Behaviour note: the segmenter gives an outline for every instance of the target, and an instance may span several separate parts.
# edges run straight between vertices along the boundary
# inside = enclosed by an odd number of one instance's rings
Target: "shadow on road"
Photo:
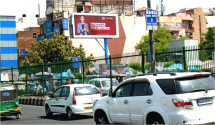
[[[53,114],[53,116],[49,117],[45,116],[41,116],[38,118],[45,119],[50,119],[62,121],[68,120],[66,121],[73,120],[77,120],[88,119],[92,119],[93,117],[94,116],[86,115],[74,115],[72,119],[68,119],[67,116],[68,115],[62,114]]]
[[[8,116],[2,117],[1,115],[0,120],[0,121],[13,120],[20,120],[15,118],[17,117],[12,116]]]

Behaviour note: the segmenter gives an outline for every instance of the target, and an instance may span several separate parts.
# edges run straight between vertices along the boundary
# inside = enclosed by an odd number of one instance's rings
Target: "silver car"
[[[107,95],[107,94],[111,87],[110,78],[96,78],[91,80],[87,83],[90,84],[94,85],[98,88],[99,88],[103,96]],[[112,87],[114,91],[115,89],[119,84],[119,82],[117,80],[113,80],[113,86]]]

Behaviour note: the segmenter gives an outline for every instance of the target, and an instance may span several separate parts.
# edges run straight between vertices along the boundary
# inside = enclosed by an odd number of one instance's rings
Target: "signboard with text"
[[[49,39],[53,36],[52,35],[53,30],[51,29],[53,29],[52,25],[53,21],[51,20],[49,20],[45,22],[45,30],[46,38]]]
[[[73,32],[73,37],[76,38],[118,38],[119,36],[118,19],[118,15],[116,14],[101,14],[77,13],[73,13],[72,16]]]
[[[80,61],[80,57],[72,57],[73,67],[74,68],[80,68],[80,64],[81,66]]]
[[[153,10],[146,10],[146,26],[147,30],[157,30],[157,11]]]

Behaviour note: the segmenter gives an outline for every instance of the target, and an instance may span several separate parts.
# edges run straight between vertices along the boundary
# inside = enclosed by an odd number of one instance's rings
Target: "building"
[[[192,28],[194,32],[192,33],[193,37],[193,39],[197,39],[199,44],[201,40],[201,39],[203,35],[203,34],[207,33],[207,23],[204,12],[203,12],[202,8],[193,8],[191,9],[182,9],[177,13],[183,13],[191,15],[191,16],[193,19],[193,21]]]
[[[192,26],[193,22],[193,17],[192,19],[191,15],[184,13],[175,13],[165,16],[159,16],[159,20],[158,23],[161,27],[165,27],[164,26],[168,29],[172,31],[171,32],[175,38],[179,38],[186,35],[190,37],[188,38],[193,38],[193,37],[194,28]]]
[[[70,15],[75,12],[76,13],[82,12],[87,13],[98,13],[117,14],[120,16],[118,17],[119,23],[119,38],[108,39],[108,44],[109,54],[116,56],[120,56],[124,53],[128,53],[135,52],[135,46],[141,39],[142,35],[149,33],[146,29],[145,16],[136,16],[133,10],[133,0],[126,0],[122,1],[116,0],[104,0],[100,1],[96,0],[77,0],[73,2],[69,0],[65,0],[60,2],[57,0],[49,1],[47,0],[46,18],[42,18],[38,19],[38,24],[40,25],[40,29],[41,35],[39,38],[40,41],[42,36],[49,37],[53,33],[52,28],[57,30],[60,34],[64,33],[68,40],[72,40],[74,46],[79,46],[81,43],[86,51],[87,55],[93,53],[94,57],[104,57],[104,51],[100,46],[95,39],[80,39],[70,38],[71,34],[71,24]],[[68,19],[69,23],[69,29],[63,29],[63,19]],[[104,39],[98,39],[103,47]],[[47,29],[48,25],[51,26],[50,29]]]
[[[1,68],[8,67],[16,67],[18,66],[17,55],[17,44],[16,27],[16,18],[15,16],[1,15],[0,16],[0,66]]]
[[[24,57],[27,56],[28,52],[27,53],[27,49],[31,47],[31,42],[33,41],[37,41],[38,34],[39,36],[40,34],[40,27],[28,27],[30,28],[25,28],[24,31],[19,31],[17,34],[17,40],[18,54],[18,58],[19,64],[20,64]]]

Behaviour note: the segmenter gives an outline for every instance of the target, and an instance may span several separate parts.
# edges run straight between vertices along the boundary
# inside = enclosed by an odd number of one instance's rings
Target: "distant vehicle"
[[[19,105],[19,101],[17,91],[15,86],[11,84],[4,84],[0,83],[0,115],[3,116],[10,116],[15,115],[17,119],[20,119],[21,118],[21,114]]]
[[[66,116],[70,119],[72,118],[74,114],[81,114],[88,113],[92,113],[92,112],[94,101],[99,100],[102,96],[102,95],[98,88],[97,89],[94,85],[84,84],[68,84],[70,85],[65,85],[60,87],[53,92],[53,94],[48,97],[45,102],[45,110],[47,117],[51,116],[54,113],[64,113],[68,115]]]
[[[111,87],[110,78],[96,78],[91,80],[87,83],[90,84],[94,85],[98,88],[99,88],[103,95],[104,96],[105,94],[106,96]],[[113,79],[112,82],[113,80],[113,86],[112,87],[114,91],[115,89],[119,84],[119,82],[118,81]]]
[[[18,95],[24,95],[26,92],[26,83],[22,81],[15,81],[14,83],[13,81],[13,86],[14,84],[17,89]],[[11,83],[12,85],[12,82]]]
[[[95,102],[93,109],[93,114],[96,124],[122,123],[125,124],[203,124],[214,123],[215,121],[214,112],[215,114],[215,81],[211,74],[212,73],[200,72],[191,72],[189,73],[160,73],[150,74],[143,76],[139,76],[135,77],[125,80],[117,87],[113,93],[109,93],[109,96],[103,98]]]

